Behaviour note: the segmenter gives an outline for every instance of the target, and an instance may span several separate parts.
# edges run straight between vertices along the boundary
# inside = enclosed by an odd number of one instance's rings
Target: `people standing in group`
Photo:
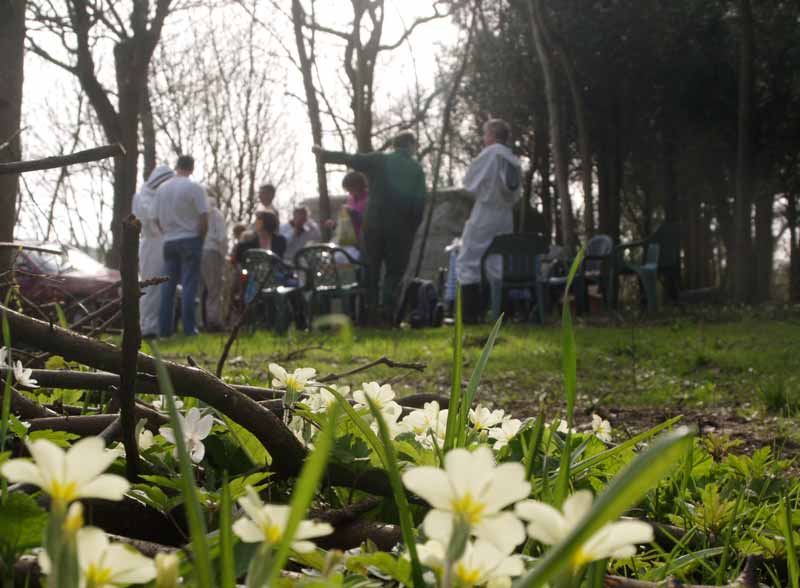
[[[201,297],[203,308],[204,329],[210,332],[221,331],[224,327],[221,307],[225,257],[227,253],[227,232],[225,219],[214,198],[208,196],[207,200],[208,210],[208,229],[203,243],[201,267],[202,271],[202,286]]]
[[[157,224],[156,209],[156,190],[164,183],[174,177],[175,172],[167,166],[162,165],[155,168],[150,174],[142,189],[133,196],[132,211],[141,223],[142,227],[139,250],[139,276],[144,280],[162,276],[164,263],[162,234]],[[140,316],[140,325],[142,337],[146,339],[155,338],[159,332],[160,295],[161,291],[160,286],[150,286],[145,288],[139,302]]]
[[[485,147],[471,163],[464,179],[464,188],[475,195],[475,203],[462,233],[460,250],[456,263],[457,278],[462,288],[462,307],[465,322],[478,322],[483,306],[480,289],[481,275],[481,259],[496,235],[513,233],[513,208],[521,193],[521,164],[509,147],[511,136],[510,126],[502,119],[492,119],[485,123],[483,140]],[[496,281],[502,278],[501,259],[490,257],[485,264],[489,281]]]
[[[156,190],[156,220],[163,234],[164,268],[168,281],[161,286],[161,295],[159,325],[159,337],[169,337],[173,333],[175,295],[178,283],[182,286],[181,303],[181,317],[184,333],[188,336],[197,334],[195,316],[196,298],[200,282],[203,241],[208,229],[208,206],[204,187],[190,179],[194,169],[194,159],[188,155],[181,155],[177,161],[175,177]]]
[[[285,237],[287,244],[285,254],[287,261],[293,261],[295,253],[308,244],[320,241],[321,235],[319,227],[315,221],[310,218],[310,212],[306,206],[295,207],[293,211],[292,219],[282,227],[281,234]]]
[[[343,164],[366,175],[369,181],[370,191],[365,207],[362,231],[362,240],[368,271],[368,310],[371,322],[394,322],[394,314],[401,283],[407,267],[416,232],[423,216],[426,192],[425,174],[415,157],[417,143],[415,134],[407,131],[399,134],[393,140],[393,152],[388,154],[377,152],[361,154],[350,154],[323,150],[317,145],[312,149],[326,163]],[[382,270],[385,274],[381,289],[381,276]]]

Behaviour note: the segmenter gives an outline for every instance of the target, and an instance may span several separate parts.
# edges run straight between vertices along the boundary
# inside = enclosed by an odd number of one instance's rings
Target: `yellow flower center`
[[[486,507],[486,505],[476,500],[472,496],[468,491],[467,493],[451,502],[451,507],[454,513],[461,516],[469,525],[474,525],[481,521],[482,514]]]
[[[460,562],[459,562],[454,565],[454,572],[456,576],[460,581],[462,583],[469,586],[473,586],[479,584],[481,580],[481,574],[480,569],[470,568]]]
[[[69,503],[78,498],[77,493],[77,483],[73,481],[65,483],[55,480],[53,480],[48,492],[53,500],[63,501],[65,503]]]
[[[90,564],[85,573],[87,586],[96,586],[100,587],[108,584],[112,576],[112,569],[104,567],[99,567],[94,564]]]
[[[290,392],[299,393],[303,388],[298,381],[295,376],[287,376],[286,383],[286,387]]]
[[[282,536],[282,530],[279,526],[272,524],[268,521],[262,525],[262,528],[266,541],[271,544],[276,544],[281,540]]]

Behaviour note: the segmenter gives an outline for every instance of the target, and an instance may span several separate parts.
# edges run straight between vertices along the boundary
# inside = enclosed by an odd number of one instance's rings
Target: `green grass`
[[[575,325],[578,359],[577,412],[593,407],[676,406],[712,410],[716,407],[750,407],[776,413],[775,398],[766,403],[762,391],[769,381],[791,381],[800,371],[800,327],[794,322],[752,318],[728,323],[701,323],[684,319],[656,325],[615,327]],[[282,338],[267,332],[244,334],[232,349],[224,375],[231,382],[267,385],[268,362],[275,361],[289,368],[311,366],[320,373],[341,372],[384,355],[401,362],[423,361],[429,365],[422,373],[379,366],[343,382],[354,386],[368,380],[391,381],[399,394],[428,393],[449,394],[452,328],[421,330],[355,329],[352,342],[332,332],[294,333]],[[518,416],[532,416],[542,407],[551,411],[563,406],[560,326],[514,325],[503,326],[477,393],[478,401],[513,409]],[[161,345],[166,355],[183,359],[187,354],[213,371],[225,340],[225,335],[205,335],[192,339],[176,338]],[[465,328],[464,377],[468,377],[479,357],[492,325]],[[323,346],[298,352],[288,362],[286,356],[303,348]],[[800,394],[797,385],[782,388]],[[792,408],[797,406],[797,399],[789,399]]]

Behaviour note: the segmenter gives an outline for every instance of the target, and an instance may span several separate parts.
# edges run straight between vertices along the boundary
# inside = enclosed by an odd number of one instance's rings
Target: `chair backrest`
[[[613,239],[608,235],[600,234],[594,236],[587,242],[585,252],[587,256],[598,257],[605,257],[609,259],[614,247]],[[603,270],[603,260],[597,259],[588,259],[585,264],[585,270],[588,272],[597,272]]]
[[[271,289],[283,285],[292,273],[291,268],[283,260],[270,250],[260,249],[250,249],[244,253],[243,268],[247,273],[248,279],[248,289],[255,288],[259,290]]]
[[[683,230],[683,226],[679,223],[675,222],[664,222],[658,228],[649,238],[648,241],[659,244],[659,269],[680,269],[681,264],[681,239]]]
[[[305,246],[295,254],[294,263],[296,267],[306,269],[309,282],[307,286],[313,289],[336,289],[358,285],[358,272],[356,268],[351,271],[344,271],[343,264],[353,266],[354,260],[347,251],[331,243],[326,244],[317,244]]]
[[[487,258],[492,255],[499,255],[502,259],[503,284],[533,283],[537,278],[537,257],[546,252],[547,248],[544,236],[538,233],[521,233],[519,234],[505,234],[496,236],[483,255],[481,261],[481,271],[482,281],[486,281],[485,272],[485,266]]]
[[[645,266],[658,266],[660,262],[660,257],[661,249],[659,244],[655,242],[652,242],[647,245],[645,256]]]

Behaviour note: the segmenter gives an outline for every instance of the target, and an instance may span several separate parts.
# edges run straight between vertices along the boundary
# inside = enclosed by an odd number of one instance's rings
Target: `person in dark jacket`
[[[267,211],[258,211],[255,215],[255,219],[254,230],[244,233],[234,249],[233,257],[238,264],[241,265],[246,251],[252,249],[265,249],[270,250],[283,259],[287,245],[286,239],[278,233],[279,225],[278,217],[274,213]]]
[[[402,132],[393,139],[393,153],[376,152],[361,154],[350,154],[323,150],[317,145],[313,149],[325,163],[343,164],[367,175],[369,182],[370,192],[365,211],[362,230],[362,239],[368,272],[369,313],[373,321],[377,316],[390,320],[393,315],[401,282],[407,267],[416,232],[423,216],[426,192],[425,174],[415,157],[417,143],[415,135],[410,132]],[[381,271],[385,271],[383,287],[379,290]]]

